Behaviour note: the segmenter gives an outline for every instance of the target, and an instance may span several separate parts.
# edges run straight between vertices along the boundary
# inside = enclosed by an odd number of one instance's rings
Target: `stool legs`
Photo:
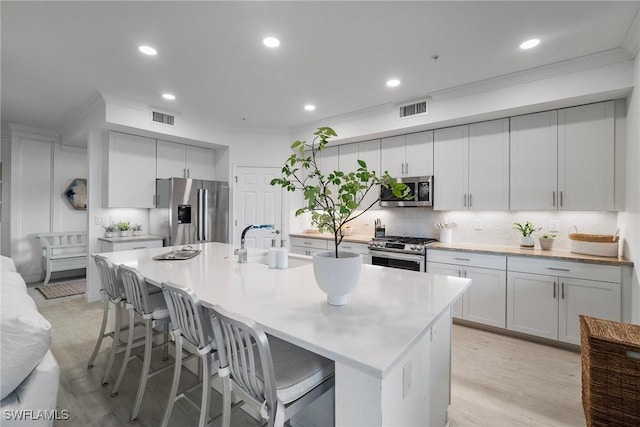
[[[174,404],[178,397],[176,396],[180,378],[182,365],[182,337],[180,333],[175,334],[175,359],[174,374],[170,391],[168,404],[166,408],[162,423],[162,427],[167,427],[169,422]]]
[[[117,379],[111,394],[112,397],[116,396],[128,364],[130,358],[133,339],[135,319],[135,314],[133,308],[128,310],[129,323],[129,327],[127,345],[121,368]]]
[[[94,362],[100,348],[105,335],[106,324],[108,319],[108,315],[109,303],[108,296],[104,293],[102,293],[102,298],[104,307],[103,310],[103,315],[101,327],[98,340],[96,343],[95,347],[91,356],[88,363],[88,368],[92,368],[94,366]]]
[[[143,400],[144,393],[146,389],[146,384],[149,376],[152,348],[153,329],[152,324],[153,323],[152,319],[145,319],[145,345],[143,367],[141,373],[136,399],[130,421],[132,422],[136,419]]]

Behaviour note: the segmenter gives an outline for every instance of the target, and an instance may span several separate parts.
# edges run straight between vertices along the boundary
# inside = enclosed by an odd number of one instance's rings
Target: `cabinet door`
[[[468,180],[467,176],[468,166],[468,126],[460,126],[436,130],[434,134],[434,210],[460,210],[467,209]]]
[[[192,146],[185,146],[187,177],[192,179],[213,180],[214,176],[214,150]]]
[[[556,340],[558,336],[558,277],[520,273],[508,272],[507,277],[507,316],[506,323],[507,329]]]
[[[463,276],[472,280],[471,286],[465,293],[463,319],[497,327],[505,328],[506,290],[506,271],[494,270],[482,268],[465,267]]]
[[[115,132],[109,132],[107,148],[107,191],[104,192],[105,200],[104,206],[111,208],[154,208],[156,169],[156,141],[153,139]]]
[[[174,177],[186,177],[185,160],[185,146],[182,144],[175,143],[159,140],[157,140],[157,144],[156,175],[158,179],[162,179]]]
[[[510,210],[557,210],[557,111],[550,111],[534,114],[514,117],[510,118],[510,152]]]
[[[579,318],[580,314],[604,319],[617,321],[621,321],[621,292],[619,283],[615,283],[576,279],[572,279],[560,277],[560,297],[558,338],[562,341],[574,344],[580,345],[580,329]]]
[[[383,174],[386,170],[391,176],[396,178],[404,176],[405,165],[404,167],[405,159],[405,135],[386,138],[381,139],[381,171]]]
[[[340,145],[338,150],[339,154],[338,165],[340,170],[346,173],[355,172],[359,166],[357,161],[359,157],[359,152],[358,143],[351,144]]]
[[[444,426],[448,425],[447,418],[447,411],[450,404],[451,370],[451,315],[449,311],[445,311],[437,321],[433,325],[430,332],[430,345],[429,381],[430,393],[429,426]]]
[[[358,145],[358,158],[366,163],[369,170],[371,171],[375,171],[378,176],[381,174],[380,159],[380,139],[360,142]],[[373,205],[373,209],[377,209],[379,206],[377,202],[380,195],[380,187],[376,185],[377,186],[372,187],[368,194],[363,199],[360,206],[363,208]]]
[[[426,264],[427,273],[436,274],[455,277],[461,277],[462,269],[458,266],[440,263],[428,262]],[[464,293],[454,304],[452,310],[453,317],[461,319],[463,318],[463,305]]]
[[[505,211],[509,209],[509,124],[508,119],[502,119],[474,124],[469,125],[468,196],[468,205],[471,210],[501,210]]]
[[[433,154],[433,131],[427,131],[406,135],[405,143],[405,161],[407,164],[405,171],[407,176],[432,176],[434,159]]]
[[[614,211],[614,101],[558,110],[558,187],[559,195],[558,206],[560,210]]]

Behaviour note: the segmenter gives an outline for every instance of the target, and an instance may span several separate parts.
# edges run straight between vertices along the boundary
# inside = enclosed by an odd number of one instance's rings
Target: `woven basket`
[[[587,426],[640,426],[640,326],[605,320],[580,315],[582,374],[582,398]]]
[[[612,235],[578,233],[577,227],[571,225],[568,236],[570,240],[570,252],[590,255],[603,256],[608,256],[613,257],[618,256],[618,246],[619,236],[618,234]],[[575,232],[570,231],[575,228]]]

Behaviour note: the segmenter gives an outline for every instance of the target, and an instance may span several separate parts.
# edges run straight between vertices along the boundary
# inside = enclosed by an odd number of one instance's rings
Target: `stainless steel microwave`
[[[400,181],[407,185],[413,198],[409,200],[400,199],[394,196],[391,190],[381,187],[381,196],[379,204],[382,207],[429,207],[433,205],[433,176],[425,176],[423,177],[408,177],[400,178]]]

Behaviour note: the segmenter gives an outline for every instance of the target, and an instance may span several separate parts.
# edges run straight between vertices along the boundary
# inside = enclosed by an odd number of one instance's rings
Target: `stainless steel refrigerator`
[[[183,178],[156,179],[156,209],[151,209],[150,218],[150,230],[152,234],[164,236],[166,246],[183,245],[207,242],[229,243],[229,187],[227,182],[202,180]]]

